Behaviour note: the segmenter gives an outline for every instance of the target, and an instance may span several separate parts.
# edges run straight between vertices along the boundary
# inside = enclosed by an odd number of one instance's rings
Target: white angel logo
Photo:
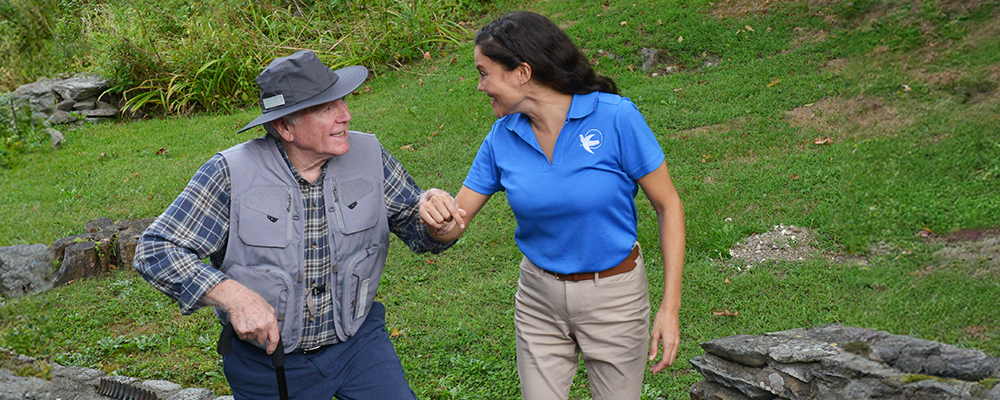
[[[589,153],[594,154],[593,150],[599,148],[603,141],[603,135],[598,129],[592,129],[584,134],[579,135],[582,147]]]

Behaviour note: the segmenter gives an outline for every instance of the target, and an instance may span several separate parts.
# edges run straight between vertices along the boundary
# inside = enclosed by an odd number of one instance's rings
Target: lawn
[[[989,232],[1000,224],[1000,7],[990,2],[913,2],[909,1],[799,2],[639,0],[534,2],[527,7],[553,18],[581,46],[599,72],[615,79],[623,95],[633,99],[657,136],[686,209],[687,241],[678,361],[662,374],[646,374],[644,398],[687,398],[687,389],[701,378],[686,361],[703,353],[698,344],[712,338],[838,323],[941,341],[1000,356],[1000,268],[989,247],[957,255],[948,249],[975,248],[968,232]],[[387,305],[387,324],[411,384],[421,399],[502,399],[519,397],[513,342],[513,301],[520,255],[512,239],[516,223],[503,195],[497,194],[459,243],[441,255],[414,254],[393,238],[378,300]],[[84,224],[94,218],[137,219],[158,215],[210,155],[263,132],[234,133],[257,114],[252,111],[86,126],[68,132],[62,149],[27,154],[18,168],[0,170],[0,245],[44,243],[82,232]],[[127,267],[105,277],[85,280],[43,294],[0,303],[0,345],[23,354],[145,379],[162,379],[228,393],[214,344],[219,327],[208,309],[187,317]],[[457,192],[482,139],[495,120],[487,98],[477,90],[470,42],[436,48],[427,58],[398,69],[381,69],[349,100],[353,129],[375,133],[421,185]],[[780,224],[806,227],[816,235],[815,247],[851,262],[826,258],[761,263],[748,269],[728,251],[744,239]],[[655,313],[662,281],[654,212],[640,193],[639,224]],[[657,48],[668,56],[654,71],[643,71],[642,48]],[[571,399],[590,398],[583,369],[573,384]],[[715,315],[724,308],[736,315]]]

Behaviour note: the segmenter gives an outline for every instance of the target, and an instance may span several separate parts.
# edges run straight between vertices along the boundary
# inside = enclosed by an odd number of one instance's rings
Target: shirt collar
[[[294,179],[301,184],[310,185],[310,183],[303,178],[291,162],[283,146],[281,141],[271,135],[267,136],[275,142],[280,154],[292,173]],[[323,165],[320,176],[314,183],[322,182],[325,178],[325,175],[329,161],[329,160]]]
[[[585,118],[596,110],[600,91],[595,91],[588,94],[574,94],[572,99],[570,108],[567,113],[567,120]],[[507,116],[504,124],[505,128],[516,133],[527,140],[527,136],[530,132],[530,124],[528,118],[520,113]]]

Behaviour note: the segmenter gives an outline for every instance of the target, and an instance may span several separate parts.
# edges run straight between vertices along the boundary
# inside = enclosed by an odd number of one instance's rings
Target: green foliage
[[[127,110],[158,109],[174,115],[184,115],[197,110],[231,110],[255,104],[257,100],[254,78],[272,59],[303,49],[312,49],[332,68],[358,64],[376,68],[416,59],[446,43],[455,43],[468,38],[468,32],[452,17],[468,15],[461,2],[446,0],[405,1],[401,0],[310,2],[208,0],[196,1],[163,0],[143,3],[102,3],[84,18],[94,21],[86,35],[94,37],[93,46],[99,57],[97,64],[114,83],[112,91],[125,93]]]
[[[255,75],[274,58],[302,49],[313,49],[332,68],[357,63],[378,70],[399,65],[448,44],[469,39],[463,20],[475,18],[496,5],[484,0],[421,0],[333,1],[327,2],[270,0],[251,2],[228,0],[157,0],[142,2],[114,2],[102,0],[3,0],[0,4],[0,55],[8,61],[0,69],[0,86],[10,87],[42,77],[82,70],[95,70],[113,82],[112,92],[125,93],[127,109],[164,112],[171,115],[185,115],[193,111],[229,111],[256,103]]]
[[[0,96],[0,169],[7,169],[18,165],[23,154],[45,149],[50,140],[44,120],[34,115],[32,106],[23,100],[16,100],[9,95]]]
[[[0,5],[0,56],[5,60],[0,66],[0,89],[12,89],[21,84],[34,81],[41,77],[78,71],[86,67],[89,59],[85,50],[84,38],[80,36],[79,6],[80,0],[1,0]]]
[[[1000,10],[991,4],[963,11],[942,9],[944,3],[877,2],[845,3],[785,2],[761,12],[730,11],[728,2],[657,0],[641,3],[580,1],[535,3],[531,7],[564,25],[601,73],[612,77],[638,106],[665,151],[670,172],[685,204],[687,231],[680,350],[674,367],[644,380],[643,398],[685,398],[692,383],[702,379],[686,360],[701,354],[699,342],[726,335],[753,334],[833,323],[883,330],[1000,354],[1000,310],[990,302],[1000,295],[996,268],[977,262],[948,261],[938,257],[944,243],[914,237],[914,233],[993,228],[1000,221],[999,92],[995,65],[1000,62]],[[512,238],[516,223],[503,193],[495,194],[458,244],[440,255],[414,254],[394,239],[377,298],[387,306],[387,326],[412,386],[420,399],[489,399],[518,397],[512,314],[520,254]],[[48,242],[80,232],[86,221],[100,217],[136,219],[158,215],[179,193],[200,165],[216,152],[261,134],[260,130],[233,133],[257,114],[251,110],[80,128],[69,134],[61,152],[24,154],[25,168],[0,170],[0,245]],[[212,345],[219,327],[208,310],[181,317],[173,303],[128,270],[107,277],[83,280],[45,294],[0,303],[0,346],[63,363],[228,392]],[[495,119],[485,95],[478,93],[470,43],[413,49],[416,59],[394,71],[384,68],[365,84],[372,89],[349,97],[353,129],[374,133],[422,186],[457,191],[481,142]],[[767,263],[737,270],[726,257],[735,243],[780,223],[812,228],[824,250],[858,254],[859,263],[837,263],[824,259]],[[213,46],[214,56],[189,62],[192,72],[167,83],[179,89],[150,96],[161,104],[180,103],[187,76],[224,76],[215,70],[224,67],[257,72],[262,65],[233,65],[254,55]],[[641,193],[638,198],[639,239],[649,273],[653,312],[659,304],[662,275],[655,212]],[[331,1],[321,6],[347,13],[369,11],[383,20],[358,22],[345,44],[363,34],[398,48],[366,25],[397,23],[406,32],[403,3]],[[261,29],[248,33],[263,42],[288,30],[284,18],[315,14],[315,2],[287,1],[271,8],[240,8]],[[640,69],[643,47],[665,48],[679,71],[654,77]],[[191,26],[154,11],[145,16],[182,42]],[[154,66],[168,52],[152,53],[118,43],[119,53]],[[573,381],[570,399],[589,398],[586,374],[582,367]],[[226,78],[205,78],[220,86],[240,87]],[[333,55],[361,57],[331,43]],[[714,316],[712,311],[724,308],[739,314],[729,317]],[[391,7],[401,16],[377,12],[376,7]],[[177,2],[177,15],[194,15]],[[136,26],[132,39],[150,35]],[[432,51],[429,61],[416,51]]]

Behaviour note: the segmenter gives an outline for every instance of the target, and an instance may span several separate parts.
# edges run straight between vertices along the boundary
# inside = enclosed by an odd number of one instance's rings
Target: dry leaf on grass
[[[738,312],[732,312],[725,308],[724,307],[721,311],[719,310],[713,309],[712,314],[716,316],[727,317],[733,317],[738,315]]]

